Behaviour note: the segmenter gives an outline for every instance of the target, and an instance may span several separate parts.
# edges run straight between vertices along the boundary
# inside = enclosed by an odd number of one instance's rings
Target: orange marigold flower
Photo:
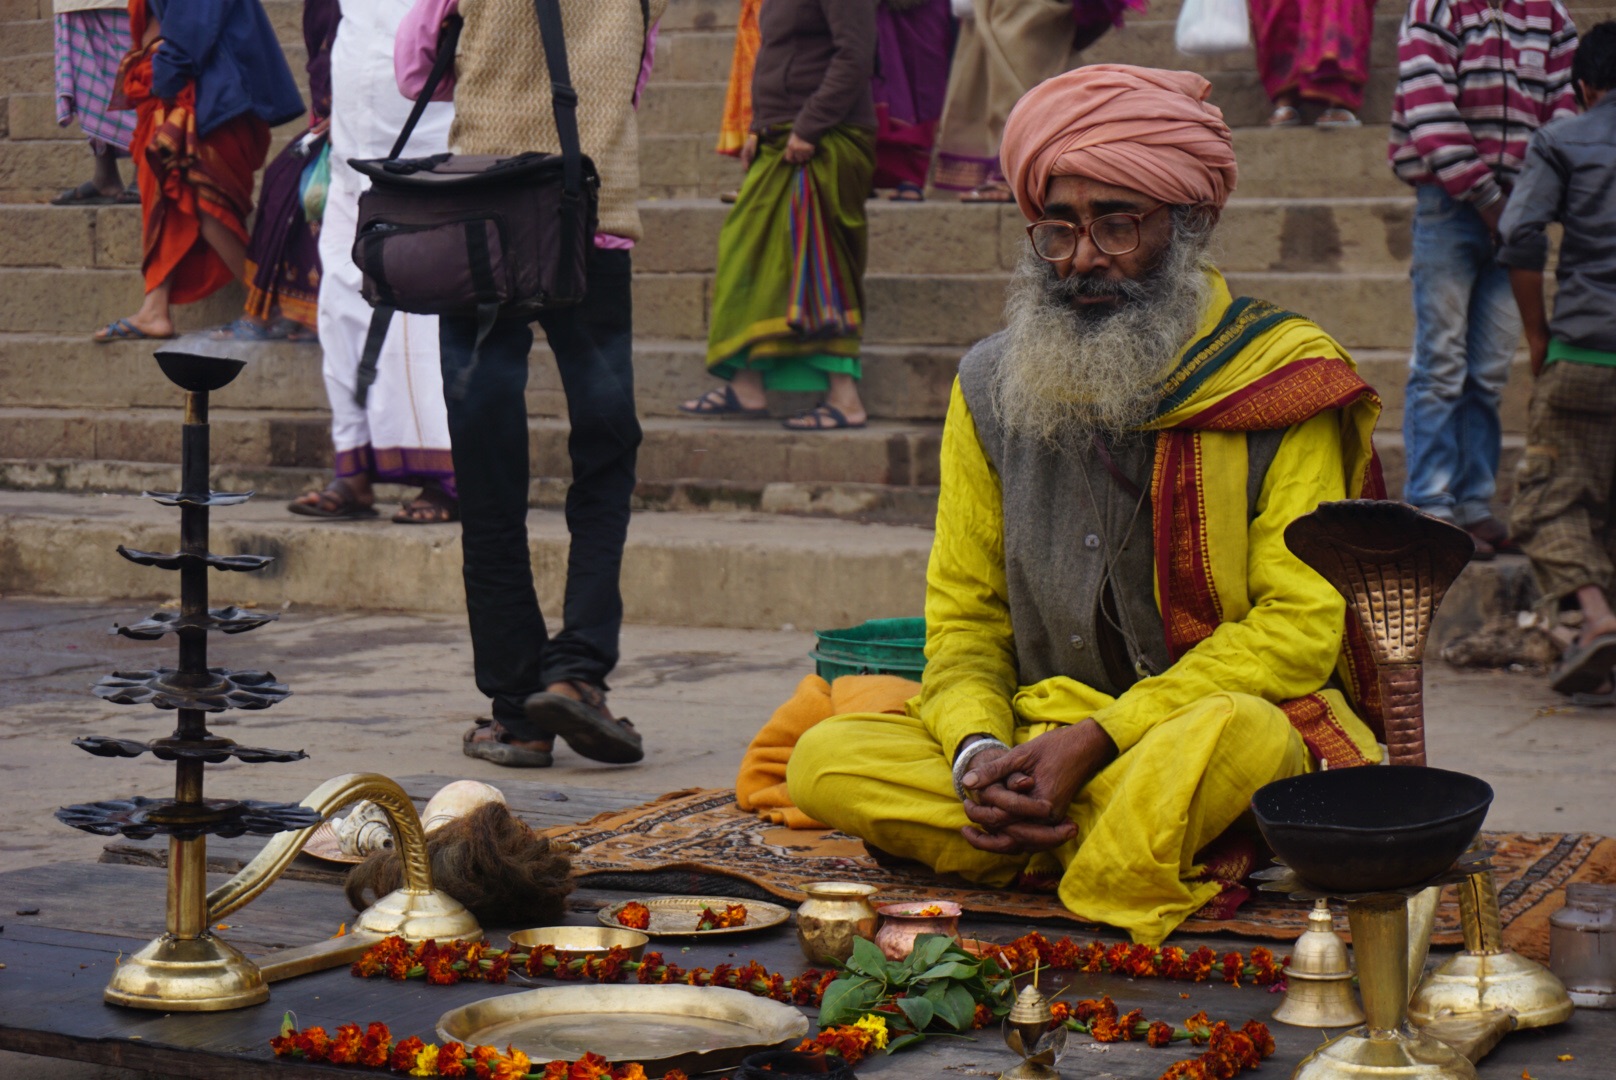
[[[1203,945],[1186,957],[1185,964],[1188,975],[1195,981],[1204,981],[1209,978],[1216,960],[1216,956],[1210,948]]]
[[[590,1053],[573,1063],[568,1074],[568,1080],[601,1080],[601,1078],[610,1078],[611,1072],[609,1065],[606,1059],[598,1055]]]
[[[1123,1041],[1133,1041],[1139,1036],[1138,1028],[1145,1023],[1142,1009],[1134,1009],[1123,1015],[1117,1020],[1117,1027]]]
[[[662,1080],[689,1080],[688,1075],[682,1070],[678,1069],[674,1069],[665,1074]]]
[[[1235,986],[1239,986],[1244,967],[1243,959],[1238,952],[1231,952],[1224,955],[1221,961],[1221,967],[1224,981]]]
[[[493,1064],[493,1080],[522,1080],[531,1070],[531,1061],[523,1051],[507,1046],[507,1054],[499,1056]]]
[[[732,904],[725,906],[721,912],[716,912],[705,906],[699,915],[695,929],[699,931],[739,927],[745,925],[748,911],[744,905]]]
[[[467,1051],[464,1045],[458,1042],[448,1042],[438,1050],[437,1071],[440,1076],[455,1078],[467,1077],[469,1071],[465,1063]]]
[[[1160,1080],[1209,1080],[1209,1076],[1199,1059],[1188,1059],[1173,1063],[1163,1074]]]
[[[650,1080],[642,1066],[636,1062],[615,1070],[613,1080]]]
[[[351,1065],[359,1062],[364,1036],[360,1028],[355,1024],[345,1024],[340,1026],[327,1054],[327,1059],[333,1063]]]
[[[570,1069],[569,1064],[561,1061],[553,1061],[548,1063],[540,1075],[541,1080],[566,1080]]]
[[[390,1032],[386,1025],[378,1022],[373,1022],[368,1027],[360,1046],[359,1063],[372,1068],[385,1067],[389,1061],[389,1053],[392,1040]]]
[[[644,930],[648,928],[650,923],[650,911],[646,906],[637,902],[629,902],[620,909],[616,915],[616,921],[622,926],[638,930]]]
[[[1171,1025],[1159,1020],[1152,1022],[1149,1026],[1146,1037],[1147,1044],[1154,1048],[1166,1047],[1172,1042],[1174,1031]]]
[[[419,1037],[411,1036],[393,1045],[387,1066],[394,1071],[407,1073],[415,1068],[419,1053],[426,1045]]]
[[[495,984],[502,984],[506,982],[511,964],[511,958],[509,952],[499,954],[493,959],[483,976],[487,982]]]
[[[1265,1058],[1274,1054],[1276,1050],[1275,1042],[1267,1026],[1257,1020],[1250,1020],[1242,1027],[1242,1033],[1251,1039],[1259,1054]]]
[[[1204,1009],[1185,1020],[1184,1025],[1194,1043],[1203,1045],[1211,1038],[1211,1023]]]
[[[1063,1024],[1072,1016],[1072,1010],[1069,1003],[1060,1001],[1056,1001],[1050,1004],[1052,1016],[1054,1022]],[[979,1009],[985,1007],[978,1005]]]
[[[986,1028],[992,1024],[994,1019],[992,1011],[984,1004],[978,1003],[975,1007],[972,1020],[972,1028],[977,1029]],[[1055,1005],[1059,1007],[1066,1007],[1066,1003],[1062,1002]]]
[[[1098,1042],[1107,1043],[1124,1041],[1126,1037],[1119,1027],[1115,1019],[1105,1016],[1097,1016],[1091,1024],[1089,1034]]]
[[[322,1026],[314,1026],[292,1034],[297,1049],[307,1060],[317,1062],[330,1060],[330,1053],[333,1043]]]
[[[480,1045],[472,1049],[471,1054],[473,1061],[473,1067],[479,1080],[492,1080],[494,1073],[494,1069],[501,1056],[494,1046]]]

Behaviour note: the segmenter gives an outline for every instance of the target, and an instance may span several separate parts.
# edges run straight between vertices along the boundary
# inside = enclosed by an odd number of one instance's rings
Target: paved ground
[[[307,748],[310,759],[289,765],[210,766],[209,790],[220,795],[297,800],[328,776],[356,770],[498,779],[505,770],[461,756],[457,740],[483,702],[471,683],[469,647],[460,617],[303,610],[293,607],[276,626],[214,643],[215,663],[269,669],[294,687],[295,695],[269,712],[230,714],[215,724],[220,731],[247,744]],[[104,841],[57,825],[51,812],[64,803],[129,794],[164,795],[172,767],[150,760],[93,759],[68,745],[75,736],[98,733],[143,738],[167,731],[168,718],[151,710],[102,704],[86,688],[106,671],[171,662],[171,644],[133,642],[107,634],[109,625],[146,612],[140,601],[111,604],[7,598],[0,600],[0,776],[0,870],[56,861],[93,861]],[[563,751],[546,779],[592,786],[612,783],[648,795],[687,786],[728,786],[749,737],[808,670],[812,635],[800,632],[628,627],[611,702],[644,731],[649,754],[642,765],[622,768],[598,767]],[[1616,768],[1616,712],[1564,708],[1537,677],[1499,673],[1458,673],[1437,664],[1427,677],[1429,750],[1432,763],[1484,776],[1498,791],[1488,827],[1616,833],[1616,802],[1609,798],[1609,777]],[[28,1075],[48,1080],[125,1080],[127,1072],[0,1054],[0,1076]]]

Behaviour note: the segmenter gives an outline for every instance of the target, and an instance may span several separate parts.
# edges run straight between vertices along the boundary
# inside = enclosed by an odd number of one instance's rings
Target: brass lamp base
[[[1478,1075],[1472,1063],[1448,1045],[1404,1025],[1399,1029],[1372,1032],[1366,1027],[1356,1028],[1326,1044],[1303,1060],[1292,1075],[1292,1080],[1359,1080],[1370,1077],[1380,1080],[1472,1080]]]
[[[1558,1024],[1570,1018],[1575,1007],[1563,983],[1544,966],[1508,950],[1491,953],[1460,952],[1432,972],[1421,984],[1408,1005],[1411,1019],[1421,1026],[1445,1016],[1463,1016],[1502,1010],[1514,1013],[1518,1029]]]
[[[474,941],[483,938],[483,932],[475,918],[459,901],[439,890],[419,890],[405,887],[388,894],[364,911],[355,921],[354,928],[357,932],[387,936],[396,935],[416,944],[431,939],[442,941],[456,939]]]
[[[1026,1060],[998,1075],[1000,1080],[1059,1080],[1060,1076],[1057,1070],[1050,1066],[1031,1060]]]
[[[108,1003],[135,1008],[179,1012],[203,1012],[228,1010],[267,1002],[270,991],[258,967],[230,944],[205,931],[195,939],[178,939],[166,933],[118,965],[103,996]]]

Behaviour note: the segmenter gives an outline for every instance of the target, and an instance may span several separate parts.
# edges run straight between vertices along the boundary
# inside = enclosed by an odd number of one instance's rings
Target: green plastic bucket
[[[889,674],[918,681],[926,664],[924,653],[926,627],[924,618],[891,618],[871,620],[851,628],[821,631],[817,635],[817,646],[809,655],[815,660],[817,674],[828,681],[844,675]]]

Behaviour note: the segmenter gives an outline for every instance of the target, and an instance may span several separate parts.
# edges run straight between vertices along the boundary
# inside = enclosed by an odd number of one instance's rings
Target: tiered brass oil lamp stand
[[[148,753],[177,767],[173,799],[136,797],[65,807],[56,812],[62,822],[99,835],[144,839],[160,835],[169,837],[166,932],[118,965],[104,996],[113,1004],[167,1011],[216,1011],[260,1003],[268,998],[268,981],[340,963],[389,932],[412,938],[481,936],[475,921],[457,901],[433,890],[420,825],[411,801],[390,779],[356,773],[329,781],[300,804],[205,798],[203,765],[233,759],[246,764],[299,761],[305,753],[240,746],[207,730],[206,714],[231,709],[264,709],[291,693],[269,673],[208,667],[208,634],[252,631],[277,617],[236,607],[208,608],[208,570],[251,572],[273,561],[257,555],[220,556],[209,552],[209,508],[243,504],[253,493],[214,492],[209,488],[209,394],[231,382],[245,365],[242,360],[167,350],[156,354],[163,373],[185,391],[181,486],[178,492],[146,492],[145,497],[180,509],[180,551],[167,555],[118,548],[119,555],[139,565],[180,572],[180,611],[161,611],[115,632],[136,640],[157,640],[170,632],[178,637],[178,668],[115,672],[94,686],[98,696],[119,704],[148,704],[178,713],[173,734],[147,742],[101,736],[76,739],[74,744],[100,757],[135,757]],[[359,917],[357,935],[281,955],[262,969],[210,929],[218,919],[253,899],[277,877],[327,814],[359,798],[375,798],[389,814],[404,862],[407,884]],[[277,836],[239,875],[210,896],[206,881],[206,837]]]
[[[1437,607],[1474,552],[1472,539],[1460,529],[1393,502],[1347,501],[1325,504],[1288,527],[1285,540],[1293,552],[1340,591],[1357,617],[1357,628],[1376,662],[1378,703],[1391,764],[1424,765],[1423,654]],[[1573,1006],[1563,984],[1545,968],[1504,948],[1495,882],[1490,868],[1473,857],[1458,890],[1466,949],[1422,980],[1440,889],[1435,883],[1408,896],[1347,904],[1370,1033],[1394,1018],[1384,987],[1399,988],[1404,1000],[1414,986],[1406,1013],[1420,1027],[1463,1049],[1470,1061],[1478,1060],[1511,1029],[1555,1024],[1569,1018]],[[1374,1072],[1376,1076],[1466,1076],[1458,1067],[1416,1063],[1412,1057],[1406,1071]],[[1336,1055],[1341,1068],[1296,1072],[1309,1078],[1363,1075],[1364,1069],[1345,1065],[1348,1058]],[[1402,977],[1393,979],[1388,959],[1395,951],[1405,958]],[[1391,909],[1407,913],[1401,935],[1390,932]]]

